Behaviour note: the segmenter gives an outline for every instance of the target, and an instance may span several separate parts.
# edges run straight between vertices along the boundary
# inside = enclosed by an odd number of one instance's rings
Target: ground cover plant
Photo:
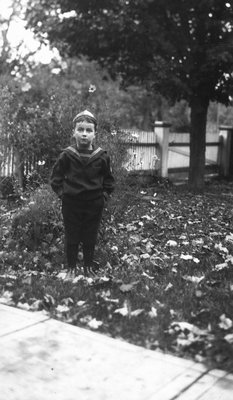
[[[96,255],[101,267],[97,278],[84,278],[81,267],[79,273],[72,281],[64,280],[63,235],[59,202],[45,185],[37,189],[21,204],[8,206],[5,201],[1,203],[0,228],[1,243],[0,256],[0,302],[35,312],[41,311],[65,322],[93,330],[143,346],[149,349],[164,351],[204,362],[209,366],[232,370],[233,364],[233,183],[215,182],[208,185],[203,194],[193,194],[184,189],[161,182],[149,187],[139,188],[118,188],[105,213]],[[80,251],[79,258],[82,267],[82,255]]]

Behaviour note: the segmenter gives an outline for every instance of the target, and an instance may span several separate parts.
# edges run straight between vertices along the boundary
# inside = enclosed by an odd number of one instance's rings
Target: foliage
[[[49,173],[54,162],[60,151],[69,144],[71,139],[73,126],[72,122],[74,115],[84,107],[89,107],[101,117],[102,113],[109,114],[114,120],[114,110],[111,115],[111,109],[107,112],[106,102],[103,103],[104,89],[93,96],[91,92],[89,94],[90,80],[87,79],[82,82],[83,77],[82,74],[85,66],[79,69],[80,74],[79,81],[73,79],[78,70],[76,69],[65,77],[54,75],[51,78],[48,67],[41,68],[36,70],[32,78],[28,78],[29,89],[25,91],[15,83],[9,81],[2,80],[0,99],[1,101],[0,111],[1,115],[1,145],[5,152],[3,158],[7,158],[7,150],[12,146],[16,149],[20,156],[20,162],[24,164],[27,160],[31,166],[29,172],[30,175],[36,172],[43,176],[44,179],[48,177]],[[77,85],[79,85],[79,89],[77,92]]]
[[[1,177],[0,180],[0,197],[4,198],[4,199],[8,198],[12,196],[17,196],[18,193],[17,189],[17,185],[16,181],[14,177]]]
[[[154,186],[131,194],[130,201],[116,218],[113,214],[106,224],[98,243],[97,254],[102,267],[96,279],[84,278],[82,274],[82,261],[79,261],[79,275],[71,281],[64,280],[66,270],[62,270],[61,246],[60,242],[53,242],[46,249],[42,246],[33,252],[28,251],[11,238],[8,227],[9,221],[18,210],[7,211],[1,206],[1,227],[2,231],[0,271],[0,302],[33,311],[44,309],[49,315],[75,325],[98,331],[152,349],[159,349],[204,362],[211,366],[230,370],[232,366],[232,351],[233,325],[232,316],[233,288],[232,259],[233,255],[232,210],[232,184],[216,183],[208,186],[207,192],[201,195],[192,196],[185,190],[172,187]]]
[[[51,83],[47,90],[40,86],[36,86],[37,81],[28,92],[23,92],[16,82],[13,88],[9,85],[3,87],[6,95],[2,103],[5,104],[5,109],[3,110],[4,122],[3,132],[8,141],[8,145],[12,146],[20,152],[22,158],[35,157],[37,161],[42,160],[46,160],[46,164],[51,162],[58,150],[58,147],[64,139],[65,126],[61,124],[60,119],[65,115],[59,115],[63,105],[62,101],[66,101],[67,94],[63,93],[62,99],[58,102],[58,98],[54,94],[56,87],[56,82],[53,81],[53,86]],[[43,72],[38,78],[43,79]]]
[[[62,221],[60,209],[57,198],[48,185],[43,185],[31,193],[28,198],[19,210],[13,217],[10,232],[11,238],[16,241],[21,248],[25,248],[30,251],[42,246],[50,245],[60,237],[62,230]]]
[[[181,102],[178,102],[169,110],[167,119],[164,121],[169,120],[171,124],[171,130],[174,132],[190,132],[190,110],[189,110],[187,102],[183,100],[179,101]]]
[[[232,34],[230,29],[233,17],[231,1],[223,5],[221,0],[207,1],[202,2],[196,7],[196,1],[185,2],[175,1],[140,1],[132,2],[122,1],[108,2],[104,1],[100,4],[90,1],[63,1],[55,0],[49,3],[33,0],[29,4],[27,17],[30,25],[41,36],[46,32],[50,40],[64,53],[74,56],[86,54],[93,59],[98,59],[103,65],[107,66],[112,74],[120,73],[126,83],[150,80],[164,92],[168,92],[169,97],[190,99],[194,94],[207,96],[211,100],[215,99],[222,102],[227,103],[231,79],[223,74],[230,73],[232,66],[231,41]]]
[[[33,62],[32,56],[34,55],[36,51],[27,46],[27,41],[22,40],[21,34],[14,34],[14,39],[12,42],[12,33],[16,31],[20,26],[19,21],[23,19],[25,15],[26,3],[19,0],[8,0],[3,8],[1,6],[0,13],[0,31],[1,35],[0,46],[0,76],[8,75],[15,76],[20,76],[22,80],[28,74]],[[38,43],[38,48],[40,47],[40,43]]]
[[[215,102],[210,104],[208,116],[208,124],[209,130],[215,131],[214,130],[218,129],[219,126],[224,125],[233,126],[233,113],[232,100],[229,106],[226,106]]]

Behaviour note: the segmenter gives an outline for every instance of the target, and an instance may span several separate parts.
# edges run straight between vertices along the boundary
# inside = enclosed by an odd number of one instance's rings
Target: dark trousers
[[[75,269],[76,267],[79,244],[82,242],[83,246],[84,266],[91,266],[92,262],[93,262],[94,252],[99,227],[101,220],[104,205],[104,201],[103,197],[92,200],[78,200],[75,198],[64,196],[62,203],[62,210],[65,232],[65,248],[68,267],[70,269]]]

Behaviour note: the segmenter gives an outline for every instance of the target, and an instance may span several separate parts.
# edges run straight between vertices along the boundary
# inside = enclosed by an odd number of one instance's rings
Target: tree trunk
[[[192,190],[197,191],[201,191],[204,187],[205,161],[206,137],[206,128],[207,116],[209,101],[207,98],[199,96],[195,96],[191,101],[190,105],[191,109],[191,119],[190,142],[190,154],[189,177],[189,186]]]
[[[143,109],[143,117],[141,126],[142,130],[151,130],[152,122],[152,112],[151,108],[152,108],[151,104],[152,104],[151,96],[148,94],[144,100]]]

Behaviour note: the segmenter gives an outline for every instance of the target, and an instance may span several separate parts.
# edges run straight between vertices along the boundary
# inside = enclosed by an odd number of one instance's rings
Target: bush
[[[6,176],[8,177],[4,177],[0,178],[0,197],[4,199],[13,198],[19,198],[20,194],[19,195],[19,190],[18,185],[16,179],[12,176]]]
[[[35,190],[29,197],[19,211],[14,217],[12,222],[11,233],[13,239],[17,241],[20,247],[25,247],[29,250],[34,250],[42,245],[42,243],[48,243],[51,245],[59,236],[60,238],[63,229],[62,218],[58,199],[52,191],[49,185],[43,185]]]

